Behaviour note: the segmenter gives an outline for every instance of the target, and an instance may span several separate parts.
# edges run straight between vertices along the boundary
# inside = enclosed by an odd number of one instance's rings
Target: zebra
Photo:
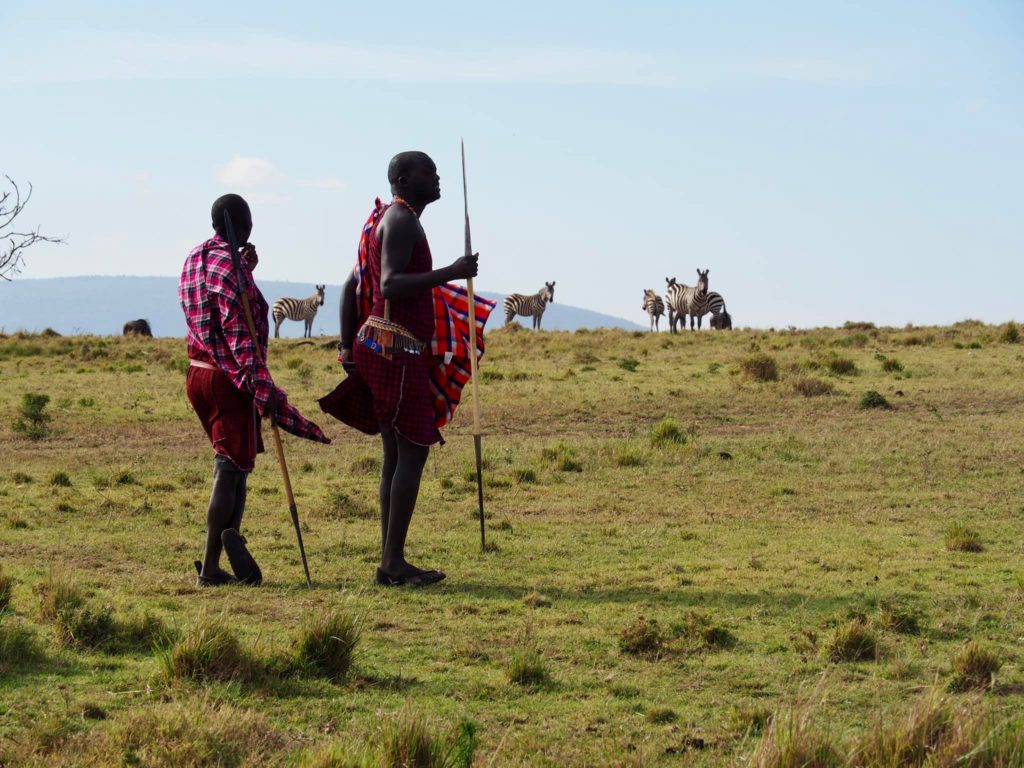
[[[515,316],[533,316],[532,329],[540,330],[541,320],[548,302],[554,303],[554,293],[555,281],[545,283],[545,287],[539,290],[536,294],[530,295],[512,294],[506,297],[503,303],[506,318],[505,325],[509,324]]]
[[[672,333],[676,332],[676,322],[681,319],[685,330],[687,314],[690,318],[690,329],[694,331],[694,318],[697,318],[697,325],[699,329],[702,316],[706,313],[704,309],[707,298],[708,278],[709,270],[703,270],[697,269],[698,277],[697,287],[692,287],[677,283],[675,278],[666,277],[667,289],[667,302],[670,310],[669,316]]]
[[[325,285],[316,285],[316,293],[305,299],[281,298],[274,303],[272,312],[275,323],[275,338],[279,338],[280,327],[285,319],[294,320],[303,320],[305,324],[303,338],[311,337],[312,324],[319,307],[324,304]]]
[[[731,316],[724,308],[720,313],[713,315],[710,321],[710,326],[712,329],[725,330],[732,330],[732,321]]]
[[[661,297],[657,295],[653,289],[645,289],[642,309],[646,311],[650,319],[651,330],[656,333],[659,329],[659,323],[660,317],[664,312],[664,303]]]

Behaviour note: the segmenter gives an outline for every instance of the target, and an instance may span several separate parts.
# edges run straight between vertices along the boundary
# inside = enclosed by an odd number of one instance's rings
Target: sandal
[[[377,567],[376,576],[376,584],[383,586],[411,586],[420,587],[429,586],[438,583],[446,578],[446,574],[436,570],[421,570],[417,569],[407,574],[393,576]]]
[[[255,586],[262,583],[262,573],[257,563],[246,547],[246,540],[236,529],[228,528],[222,532],[221,538],[224,549],[236,578],[243,584]]]
[[[197,573],[196,587],[213,587],[239,583],[237,579],[229,573],[221,571],[215,576],[204,576],[202,573],[202,565],[201,561],[197,560],[193,562]]]

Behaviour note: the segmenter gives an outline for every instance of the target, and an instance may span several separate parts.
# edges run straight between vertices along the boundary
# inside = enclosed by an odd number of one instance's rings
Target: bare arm
[[[404,273],[412,256],[413,249],[421,234],[417,219],[412,213],[396,205],[387,212],[379,228],[382,243],[381,294],[387,300],[405,297],[430,290],[447,282],[476,276],[478,259],[477,255],[461,257],[450,265],[430,272],[411,274]]]
[[[355,291],[356,285],[355,271],[353,271],[343,285],[339,309],[340,331],[340,342],[343,347],[351,347],[357,329],[358,315]]]

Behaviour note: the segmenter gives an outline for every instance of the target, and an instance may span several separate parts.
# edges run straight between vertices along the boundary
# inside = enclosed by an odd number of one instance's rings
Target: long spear
[[[481,547],[481,551],[486,551],[485,540],[485,526],[482,469],[482,454],[478,378],[475,300],[473,278],[467,278],[467,288],[469,307],[470,356],[473,399],[474,443],[475,449]],[[471,233],[468,212],[468,200],[464,141],[461,141],[462,167],[462,174],[464,193],[465,235],[465,256],[472,256]]]
[[[281,438],[275,414],[271,413],[270,420],[273,439],[285,489],[292,521],[296,534],[308,589],[312,591],[312,584],[298,518],[297,509],[293,493]],[[258,357],[261,355],[258,336],[251,308],[242,275],[237,238],[229,212],[224,210],[224,221],[231,251],[232,260],[248,330]]]

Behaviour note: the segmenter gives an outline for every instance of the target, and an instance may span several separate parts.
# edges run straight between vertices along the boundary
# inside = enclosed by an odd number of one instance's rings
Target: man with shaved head
[[[477,255],[461,257],[449,265],[435,270],[420,218],[426,206],[440,198],[440,180],[434,162],[423,152],[404,152],[392,157],[387,170],[393,198],[389,205],[378,203],[363,229],[357,265],[344,286],[341,308],[340,360],[350,375],[329,395],[319,401],[323,410],[366,434],[382,434],[383,457],[380,489],[382,557],[375,579],[379,584],[425,586],[446,578],[444,572],[416,567],[405,559],[405,543],[430,446],[442,443],[436,405],[438,397],[432,387],[432,372],[437,365],[435,289],[449,282],[477,276]]]
[[[198,586],[217,586],[231,583],[260,584],[263,576],[239,531],[245,506],[248,474],[253,470],[257,453],[263,452],[259,416],[275,416],[279,427],[310,440],[329,442],[317,426],[303,417],[271,379],[266,363],[269,328],[267,303],[251,276],[258,262],[255,246],[248,242],[253,226],[250,208],[243,198],[231,193],[214,201],[211,214],[215,236],[196,246],[185,261],[179,285],[179,300],[186,316],[189,365],[186,381],[187,395],[215,451],[213,486],[207,513],[207,534],[203,561],[195,561]],[[244,244],[239,253],[239,271],[235,270],[225,219],[230,218],[239,243]],[[247,327],[241,297],[247,294],[259,338],[253,340]],[[221,551],[226,551],[233,573],[220,568]]]

